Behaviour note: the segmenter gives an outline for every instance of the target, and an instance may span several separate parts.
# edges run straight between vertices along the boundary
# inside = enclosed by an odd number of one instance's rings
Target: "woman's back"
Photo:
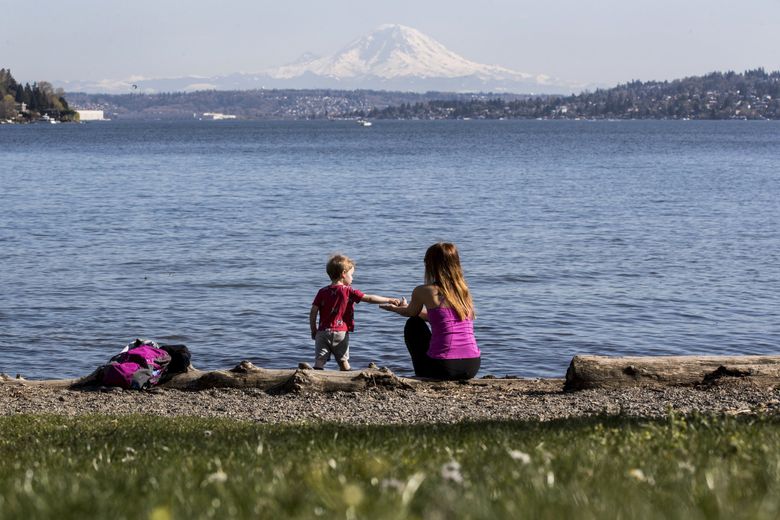
[[[431,335],[430,346],[428,350],[428,356],[435,359],[457,359],[479,357],[480,353],[473,331],[473,320],[469,319],[460,320],[453,308],[441,306],[427,310],[428,318],[431,328]]]

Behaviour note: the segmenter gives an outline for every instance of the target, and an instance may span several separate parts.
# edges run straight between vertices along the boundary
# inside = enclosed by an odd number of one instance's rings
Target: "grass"
[[[0,419],[0,518],[136,518],[162,520],[177,518],[565,518],[780,518],[780,424],[777,420],[671,416],[662,422],[604,419],[535,423],[475,423],[450,425],[363,427],[327,425],[285,426],[190,418],[13,416]]]

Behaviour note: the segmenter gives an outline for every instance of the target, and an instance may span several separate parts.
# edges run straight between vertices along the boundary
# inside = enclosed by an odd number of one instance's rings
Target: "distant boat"
[[[51,124],[57,124],[60,122],[46,114],[43,114],[37,121],[38,123]]]
[[[368,127],[372,126],[372,123],[369,121],[361,118],[357,120],[357,124],[364,127]]]
[[[198,119],[203,120],[211,120],[215,121],[228,120],[232,120],[237,119],[237,115],[219,113],[213,112],[207,112],[203,113],[201,118]]]

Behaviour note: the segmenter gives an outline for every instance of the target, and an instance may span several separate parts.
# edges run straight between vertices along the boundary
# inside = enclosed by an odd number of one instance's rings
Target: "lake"
[[[572,355],[779,354],[780,345],[780,122],[715,121],[377,121],[368,129],[347,121],[251,122],[231,121],[117,122],[79,124],[0,126],[0,371],[36,379],[86,375],[136,337],[189,345],[197,368],[228,368],[245,359],[266,368],[287,368],[314,359],[307,318],[315,292],[328,282],[324,267],[329,255],[339,251],[357,260],[354,286],[367,293],[407,297],[423,277],[423,254],[429,245],[440,240],[456,242],[477,309],[476,336],[483,353],[482,374],[562,378]],[[373,361],[406,376],[412,372],[402,337],[403,319],[367,303],[356,307],[356,329],[351,341],[351,364],[358,369]]]

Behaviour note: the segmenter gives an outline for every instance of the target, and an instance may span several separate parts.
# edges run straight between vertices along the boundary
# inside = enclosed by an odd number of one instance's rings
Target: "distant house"
[[[104,117],[104,110],[75,110],[79,115],[80,121],[102,121],[106,120]]]

